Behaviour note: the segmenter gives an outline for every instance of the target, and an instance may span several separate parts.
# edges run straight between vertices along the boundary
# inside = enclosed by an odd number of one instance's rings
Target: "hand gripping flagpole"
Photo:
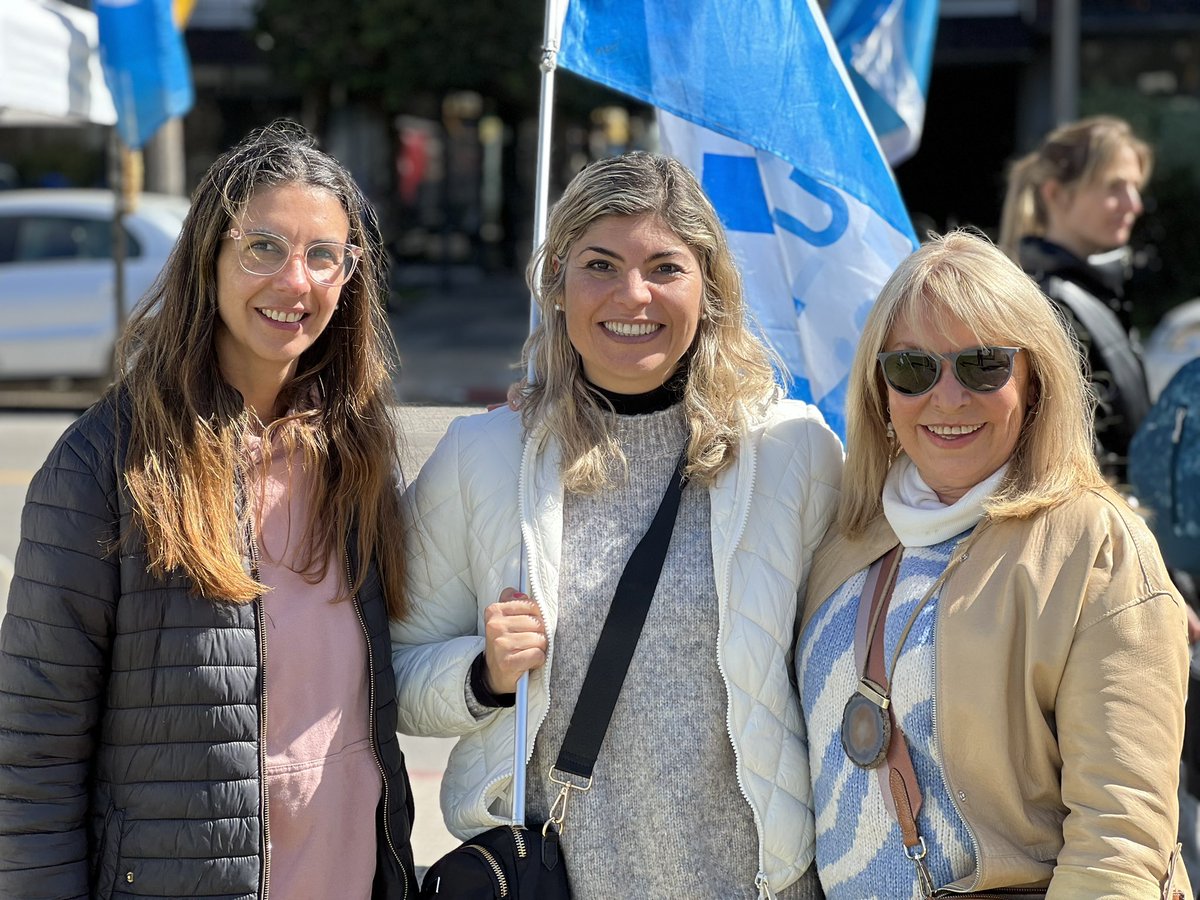
[[[538,128],[538,140],[533,237],[533,253],[537,252],[547,235],[548,202],[553,110],[554,80],[567,0],[546,0],[542,52],[540,64],[541,76]],[[512,820],[515,825],[525,825],[525,811],[529,673],[525,672],[519,679],[516,690],[513,771]],[[520,555],[519,589],[529,595],[528,555],[523,543]],[[530,334],[540,322],[539,308],[535,298],[530,296]],[[534,361],[530,356],[526,378],[531,383],[535,378]]]

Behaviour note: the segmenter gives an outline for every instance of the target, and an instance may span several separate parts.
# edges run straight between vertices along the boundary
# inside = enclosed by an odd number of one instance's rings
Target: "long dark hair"
[[[349,219],[348,242],[363,248],[363,255],[350,280],[342,287],[337,312],[325,331],[300,358],[294,379],[281,391],[281,407],[297,411],[267,426],[264,438],[281,435],[290,451],[301,448],[313,493],[310,499],[314,517],[305,528],[306,572],[320,575],[333,553],[338,559],[353,526],[359,535],[359,583],[370,560],[378,562],[394,618],[404,613],[404,567],[396,486],[399,471],[397,435],[390,413],[395,352],[386,320],[387,265],[375,213],[347,170],[334,158],[317,148],[314,137],[296,123],[281,119],[255,131],[215,161],[199,183],[179,239],[161,275],[133,315],[119,345],[117,390],[133,402],[125,478],[134,500],[135,524],[145,533],[151,569],[159,574],[182,568],[204,597],[243,603],[259,597],[263,587],[246,573],[242,563],[244,522],[237,517],[237,471],[243,457],[242,438],[250,424],[240,394],[223,379],[213,342],[218,325],[216,268],[220,241],[259,189],[296,183],[321,188],[336,197]]]

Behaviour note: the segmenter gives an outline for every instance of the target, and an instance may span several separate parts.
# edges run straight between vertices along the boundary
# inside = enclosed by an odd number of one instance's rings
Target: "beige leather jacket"
[[[935,723],[947,787],[973,837],[977,870],[949,887],[957,892],[1048,882],[1051,900],[1160,899],[1176,842],[1178,773],[1183,732],[1188,655],[1183,603],[1167,576],[1155,543],[1142,522],[1112,493],[1097,490],[1027,519],[981,523],[956,553],[938,601],[935,654]],[[841,584],[899,542],[882,514],[853,540],[832,528],[813,560],[803,617],[804,624]],[[1193,897],[1181,862],[1174,865],[1174,887]]]

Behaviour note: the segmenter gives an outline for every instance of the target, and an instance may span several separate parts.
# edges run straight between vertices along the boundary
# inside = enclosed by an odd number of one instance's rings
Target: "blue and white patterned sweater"
[[[839,740],[844,703],[856,689],[860,675],[854,659],[854,638],[858,606],[868,570],[863,570],[847,581],[814,615],[799,639],[796,666],[808,736],[816,818],[816,858],[821,882],[828,900],[920,897],[913,864],[904,854],[899,827],[884,804],[877,770],[862,770],[848,759]],[[969,531],[931,546],[905,548],[885,625],[884,658],[891,676],[893,709],[906,736],[924,803],[916,819],[928,850],[926,861],[935,885],[943,885],[969,874],[975,867],[971,838],[948,793],[935,740],[933,692],[935,663],[934,640],[938,597],[934,595],[918,614],[892,674],[889,667],[895,647],[914,609],[948,565],[959,542],[969,535]]]

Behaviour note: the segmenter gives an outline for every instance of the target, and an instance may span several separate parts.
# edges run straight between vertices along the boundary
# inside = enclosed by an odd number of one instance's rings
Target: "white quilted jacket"
[[[405,497],[411,519],[409,565],[412,611],[403,623],[392,623],[393,661],[397,680],[400,732],[423,736],[457,737],[442,783],[441,806],[449,830],[462,840],[508,820],[515,715],[510,708],[476,721],[466,706],[464,687],[472,661],[484,648],[482,611],[518,580],[522,536],[528,552],[530,594],[540,605],[549,637],[548,662],[530,677],[528,718],[534,738],[548,707],[547,676],[553,663],[562,534],[562,490],[557,442],[542,431],[525,440],[518,415],[504,408],[454,421]],[[738,779],[759,828],[761,886],[776,892],[797,880],[813,859],[814,829],[803,720],[790,676],[794,622],[811,558],[834,514],[841,471],[842,446],[812,405],[783,400],[741,442],[737,457],[710,489],[712,549],[719,603],[719,629],[713,645],[728,688],[727,728],[738,760]]]

